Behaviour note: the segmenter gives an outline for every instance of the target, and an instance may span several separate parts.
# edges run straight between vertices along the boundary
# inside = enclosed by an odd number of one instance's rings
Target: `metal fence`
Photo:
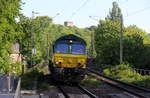
[[[0,93],[11,93],[15,92],[17,86],[18,80],[19,78],[15,76],[6,75],[0,74]]]
[[[150,70],[140,69],[133,68],[136,72],[142,75],[146,75],[150,76]]]
[[[150,76],[150,70],[141,69],[133,68],[129,68],[129,72],[131,72],[131,74],[135,74],[138,73],[144,76]],[[113,72],[114,68],[111,68],[110,71]],[[101,71],[100,70],[100,72],[101,72]]]

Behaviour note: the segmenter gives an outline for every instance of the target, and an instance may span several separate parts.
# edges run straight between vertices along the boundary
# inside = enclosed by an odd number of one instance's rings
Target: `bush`
[[[116,65],[120,63],[120,56],[119,52],[120,50],[119,46],[120,42],[120,26],[118,22],[107,20],[101,20],[95,33],[95,48],[97,56],[96,57],[96,64],[101,65],[103,65],[99,67],[107,67],[107,65]],[[124,27],[123,30],[124,37],[123,40],[123,60],[125,63],[129,63],[133,65],[134,65],[135,68],[144,69],[150,69],[150,66],[148,66],[150,63],[150,59],[149,61],[150,55],[150,38],[149,38],[147,33],[141,29],[136,26],[132,25],[134,26]]]
[[[150,83],[149,85],[150,81],[150,77],[148,76],[143,76],[135,71],[135,70],[131,68],[129,64],[124,64],[120,65],[117,65],[112,68],[108,68],[104,70],[104,74],[108,76],[111,76],[113,78],[126,82],[139,85],[140,86],[149,86],[150,88]]]
[[[34,81],[38,81],[36,82],[42,81],[42,80],[44,76],[42,72],[40,72],[36,69],[32,70],[31,70],[23,75],[22,78],[21,85],[23,89],[33,89]]]
[[[87,77],[83,80],[82,80],[81,84],[82,84],[86,86],[91,86],[95,85],[96,86],[101,84],[101,82],[94,77],[90,76],[85,76]]]

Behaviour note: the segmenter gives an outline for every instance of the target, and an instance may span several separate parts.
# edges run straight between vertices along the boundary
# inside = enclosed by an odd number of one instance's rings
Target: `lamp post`
[[[32,11],[32,22],[31,35],[31,48],[32,46],[31,53],[31,67],[33,67],[34,60],[33,57],[36,53],[36,48],[34,47],[35,43],[35,39],[34,32],[35,34],[34,30],[34,26],[33,19],[35,18],[35,14],[40,14],[37,12]]]
[[[119,52],[120,56],[120,64],[123,64],[123,15],[118,16],[120,17],[120,54]],[[99,21],[91,16],[88,17],[91,18],[91,19],[96,21],[99,22]]]
[[[38,12],[32,11],[32,19],[34,19],[35,18],[35,14],[40,14]]]
[[[123,16],[121,14],[120,19],[120,64],[123,64]]]
[[[53,19],[60,15],[60,13],[58,13],[53,17],[51,18]]]
[[[49,52],[50,48],[49,35],[49,33],[46,34],[47,42],[47,60],[48,62],[50,57],[49,54],[51,54],[50,50]],[[60,15],[60,13],[56,13],[56,15],[51,18],[53,19]]]

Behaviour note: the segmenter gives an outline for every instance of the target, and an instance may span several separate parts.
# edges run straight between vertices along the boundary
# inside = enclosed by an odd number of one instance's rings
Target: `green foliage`
[[[97,86],[101,84],[101,82],[94,77],[90,76],[86,76],[84,79],[84,80],[81,81],[81,84],[87,86],[93,86],[93,85]]]
[[[147,35],[150,37],[150,34]]]
[[[150,83],[150,77],[148,76],[143,76],[138,73],[133,69],[132,70],[131,65],[127,64],[128,65],[117,65],[113,67],[105,69],[104,72],[105,75],[110,76],[113,78],[118,79],[122,81],[131,83],[136,84],[142,86],[149,86],[150,87],[149,81]]]
[[[6,70],[9,70],[9,74],[20,75],[22,74],[22,63],[20,62],[13,62],[13,64],[12,62],[10,66],[9,64],[9,68]]]
[[[118,22],[106,20],[104,21],[100,21],[100,24],[99,24],[95,34],[95,47],[97,54],[97,63],[103,67],[107,67],[108,65],[116,65],[119,64],[119,60],[120,54],[119,56],[120,50],[120,26]],[[124,63],[128,63],[132,65],[137,68],[141,68],[150,69],[148,66],[150,63],[149,59],[150,57],[150,39],[146,33],[142,30],[135,26],[130,26],[126,28],[123,28],[124,37],[123,42],[123,59]],[[107,65],[107,66],[103,66],[106,65]]]
[[[100,21],[100,24],[99,24],[95,34],[95,47],[97,55],[97,60],[98,64],[104,64],[108,65],[109,63],[109,65],[112,64],[114,65],[119,63],[119,51],[118,53],[119,49],[119,24],[116,22],[107,20],[105,21]]]
[[[39,90],[49,90],[47,89],[51,86],[47,83],[42,83],[39,85],[39,87],[40,85]]]
[[[29,90],[34,89],[36,85],[36,87],[39,91],[40,90],[47,90],[48,89],[50,85],[49,84],[50,81],[49,80],[50,76],[45,77],[47,76],[43,74],[46,72],[42,69],[36,68],[28,70],[28,72],[27,72],[21,76],[21,81],[22,79],[21,84],[22,89]],[[35,83],[36,80],[36,84]]]
[[[24,34],[21,44],[22,48],[21,52],[24,56],[25,57],[27,62],[29,66],[27,67],[31,67],[34,66],[34,65],[42,63],[46,59],[47,55],[47,49],[49,48],[49,44],[51,39],[50,36],[51,32],[50,32],[52,24],[52,22],[51,18],[50,18],[46,16],[40,16],[42,17],[38,17],[34,19],[32,19],[24,17],[21,18],[20,25],[22,26],[22,30],[24,33]],[[32,52],[31,52],[34,47],[36,50],[36,54],[34,55],[32,55]],[[32,62],[32,66],[31,66],[31,62]]]
[[[92,26],[85,28],[91,31],[95,31],[97,28],[97,26],[92,25]]]
[[[147,33],[143,30],[139,28],[135,25],[132,25],[127,27],[125,33],[124,31],[125,35],[130,35],[133,36],[131,35],[136,36],[142,37],[141,38],[139,38],[143,40],[143,44],[150,44],[150,39]]]
[[[36,69],[32,70],[31,70],[23,75],[22,78],[21,83],[22,89],[33,89],[34,83],[34,81],[38,81],[38,82],[42,80],[43,80],[44,75],[42,74],[44,73],[40,72]]]
[[[12,66],[17,68],[18,66],[18,64],[15,64],[11,63],[11,58],[10,60],[9,54],[11,54],[13,52],[11,48],[13,43],[14,43],[18,42],[21,37],[22,33],[18,30],[19,25],[16,22],[15,18],[19,17],[20,13],[19,11],[20,9],[21,0],[0,0],[0,46],[1,44],[0,49],[0,73],[2,73],[9,74],[14,72],[11,72],[11,70]]]
[[[148,69],[150,69],[150,67],[147,66],[150,64],[150,62],[148,58],[150,58],[150,45],[148,44],[144,44],[144,40],[147,40],[143,37],[141,36],[143,35],[139,35],[133,34],[135,35],[126,35],[124,39],[124,61],[129,63],[133,65],[134,65],[135,68]]]
[[[96,57],[98,65],[101,65],[102,68],[108,67],[111,65],[118,65],[120,62],[120,22],[121,10],[116,2],[113,2],[113,6],[112,10],[108,16],[107,15],[106,20],[101,20],[96,30],[95,37],[95,47],[97,55],[97,57]],[[150,55],[150,38],[146,32],[135,25],[130,25],[132,26],[124,27],[123,28],[123,61],[124,63],[128,63],[132,65],[137,68],[150,69],[149,65],[150,63],[150,59],[149,61]]]
[[[7,57],[0,57],[0,73],[2,73],[9,74],[10,70],[10,66],[11,64],[9,58],[10,60],[9,56],[5,56]]]

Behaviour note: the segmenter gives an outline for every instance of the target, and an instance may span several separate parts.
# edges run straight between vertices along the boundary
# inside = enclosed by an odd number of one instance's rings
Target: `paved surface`
[[[49,98],[49,96],[45,95],[41,95],[42,96],[40,97],[40,95],[23,95],[20,97],[23,98]],[[14,98],[14,94],[0,94],[0,98]]]
[[[14,92],[16,88],[17,84],[17,80],[15,76],[11,76],[5,75],[0,74],[0,93],[3,92]]]
[[[25,95],[21,96],[21,98],[40,98],[40,96],[38,95]]]
[[[69,94],[70,98],[90,98],[88,95],[82,94]],[[58,96],[58,98],[65,98],[62,93],[59,93]]]
[[[14,96],[14,94],[0,94],[0,98],[13,98]]]

